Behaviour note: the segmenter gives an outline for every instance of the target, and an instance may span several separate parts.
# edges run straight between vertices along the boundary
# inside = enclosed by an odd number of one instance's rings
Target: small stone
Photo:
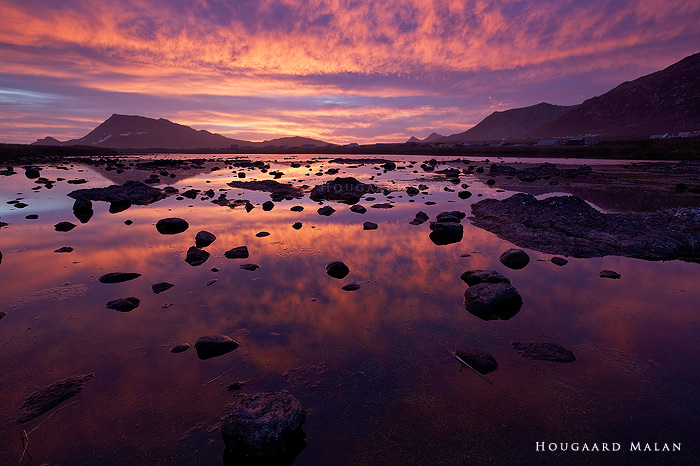
[[[265,211],[270,211],[274,208],[275,204],[271,201],[265,201],[262,205],[262,209]]]
[[[129,312],[138,307],[140,303],[140,299],[133,297],[128,297],[126,298],[121,298],[110,301],[106,303],[106,308],[121,312]]]
[[[379,227],[378,226],[376,223],[367,221],[369,222],[364,222],[363,226],[363,230],[375,230]]]
[[[420,193],[420,190],[414,187],[410,187],[406,188],[406,193],[410,196],[414,196]]]
[[[36,214],[31,214],[26,216],[25,215],[25,219],[29,219],[34,220],[32,219],[37,219],[40,217]]]
[[[328,216],[332,215],[335,211],[335,209],[330,206],[323,206],[317,210],[318,214],[324,216]]]
[[[209,336],[204,336],[199,338],[195,344],[195,348],[197,352],[198,357],[203,360],[219,356],[231,352],[241,345],[235,340],[226,335],[211,335]]]
[[[511,284],[510,280],[495,270],[469,270],[464,272],[460,277],[464,282],[471,286],[481,283],[504,283]]]
[[[67,232],[73,229],[76,225],[70,222],[64,221],[65,222],[60,222],[54,225],[55,231],[63,232]]]
[[[166,235],[178,234],[183,232],[187,230],[189,226],[188,222],[183,219],[179,218],[167,218],[157,221],[156,228],[159,233]]]
[[[458,192],[458,197],[461,199],[465,199],[463,200],[470,198],[472,195],[472,193],[468,191],[465,190],[463,191]]]
[[[507,283],[479,283],[468,288],[465,293],[465,308],[474,315],[484,320],[508,320],[514,316],[519,312],[522,305],[522,298],[515,288]]]
[[[66,246],[54,250],[56,251],[53,252],[60,253],[69,253],[74,251],[74,248]]]
[[[622,278],[620,274],[614,271],[610,270],[604,270],[599,273],[600,278],[618,279]]]
[[[152,290],[154,294],[158,294],[168,290],[174,286],[176,285],[166,282],[161,282],[152,285]]]
[[[249,252],[247,246],[242,246],[233,248],[225,252],[224,255],[226,258],[233,259],[240,259],[249,257]]]
[[[367,209],[363,206],[359,204],[356,204],[350,207],[350,211],[354,212],[355,213],[363,214],[367,212]]]
[[[261,267],[260,265],[252,263],[245,263],[247,264],[243,264],[239,265],[239,268],[244,269],[242,270],[254,271]]]
[[[121,283],[135,279],[142,275],[139,273],[115,272],[111,272],[113,273],[108,273],[98,278],[98,282],[105,284]]]
[[[290,208],[290,211],[299,212],[303,211],[304,209],[304,207],[302,206],[294,206]]]
[[[301,229],[303,225],[302,222],[296,222],[291,226],[296,230],[297,230]]]
[[[370,206],[371,208],[380,209],[389,209],[394,208],[394,205],[390,203],[377,203],[379,204],[374,204]]]
[[[134,222],[131,220],[128,219],[124,221],[124,224],[128,226],[132,225]]]
[[[210,286],[217,282],[219,280],[217,279],[211,279],[206,282],[205,281],[205,286]]]
[[[349,274],[349,269],[346,264],[341,261],[335,261],[326,265],[325,269],[327,274],[332,277],[337,279],[341,279],[345,277]]]
[[[187,252],[186,256],[185,261],[192,266],[197,266],[201,265],[209,259],[210,253],[202,249],[195,247],[190,247]]]
[[[356,283],[349,283],[340,288],[345,291],[356,291],[360,289],[361,287],[361,285]]]
[[[553,257],[552,256],[551,261],[554,265],[561,266],[563,266],[567,264],[568,262],[568,260],[564,258],[560,257]]]
[[[524,250],[512,248],[502,253],[499,260],[503,265],[509,268],[516,270],[524,268],[529,263],[530,259],[528,255]]]
[[[227,388],[228,391],[237,391],[241,389],[246,382],[244,381],[238,381],[228,385]]]
[[[185,351],[191,347],[192,346],[188,343],[182,343],[174,346],[170,349],[171,354],[172,353],[180,353]]]
[[[213,243],[216,239],[216,235],[204,230],[197,233],[195,237],[195,244],[197,248],[201,248],[206,247]]]

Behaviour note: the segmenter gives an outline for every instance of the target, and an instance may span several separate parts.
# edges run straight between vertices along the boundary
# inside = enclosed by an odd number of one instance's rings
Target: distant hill
[[[440,140],[446,136],[441,135],[437,133],[434,132],[430,134],[430,135],[423,139],[415,138],[417,137],[413,136],[406,141],[406,143],[428,143]]]
[[[700,53],[685,58],[665,69],[623,84],[600,96],[588,99],[571,111],[533,131],[531,135],[543,138],[557,136],[573,136],[589,134],[598,134],[603,137],[647,138],[653,134],[700,130]]]
[[[59,145],[63,146],[74,145],[119,149],[162,149],[183,150],[205,148],[220,149],[234,146],[259,148],[271,145],[279,146],[300,147],[307,145],[323,146],[328,144],[322,141],[299,137],[292,137],[280,138],[262,142],[253,142],[234,139],[204,130],[196,130],[190,127],[174,123],[166,119],[153,119],[141,116],[134,116],[114,114],[85,136],[81,138],[62,142],[50,137],[38,140],[33,145]]]
[[[495,112],[467,131],[442,138],[438,142],[486,141],[490,140],[527,137],[535,130],[572,110],[576,106],[560,106],[547,103],[541,103],[532,106]]]

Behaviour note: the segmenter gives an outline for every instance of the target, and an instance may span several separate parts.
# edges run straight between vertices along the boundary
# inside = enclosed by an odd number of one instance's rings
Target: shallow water
[[[105,202],[93,202],[95,215],[84,225],[72,216],[70,191],[148,177],[150,172],[130,169],[121,174],[89,166],[43,167],[42,177],[89,180],[81,186],[58,182],[48,190],[21,174],[0,177],[0,221],[10,224],[0,229],[0,295],[5,316],[0,322],[0,413],[0,464],[17,464],[22,454],[21,430],[29,432],[28,450],[36,465],[221,464],[224,448],[217,426],[233,393],[226,386],[242,380],[242,393],[288,390],[308,408],[307,443],[294,465],[493,464],[691,464],[700,462],[699,334],[700,300],[700,265],[678,261],[650,262],[626,258],[571,259],[563,268],[551,264],[549,255],[526,249],[532,262],[522,270],[509,270],[498,261],[499,254],[514,246],[464,221],[464,240],[442,247],[430,242],[428,225],[407,224],[420,209],[433,217],[443,210],[463,210],[480,199],[509,197],[467,175],[460,177],[474,195],[465,201],[443,188],[462,189],[415,166],[384,173],[376,164],[337,164],[302,156],[311,167],[291,168],[283,157],[270,168],[286,172],[280,180],[312,186],[339,176],[353,176],[397,191],[360,202],[369,209],[363,216],[350,211],[347,205],[329,202],[338,211],[328,218],[317,214],[318,203],[304,199],[278,202],[271,212],[259,207],[270,195],[227,187],[241,169],[193,170],[168,182],[177,189],[224,189],[229,199],[250,199],[256,209],[221,207],[201,198],[178,200],[174,197],[111,215]],[[467,286],[458,278],[466,269],[492,268],[509,277],[525,301],[521,311],[508,321],[483,321],[466,311],[462,302]],[[25,425],[15,423],[20,404],[31,391],[74,375],[95,373],[80,394]],[[578,360],[569,364],[527,360],[511,349],[511,341],[553,341],[573,350]],[[232,353],[202,361],[192,348],[178,355],[168,352],[173,345],[213,334],[228,334],[242,344]],[[480,347],[498,360],[492,386],[461,366],[440,344],[453,348]],[[536,452],[537,442],[620,443],[621,452]],[[200,229],[216,234],[207,263],[193,268],[183,260]],[[163,217],[183,217],[191,226],[185,233],[169,236],[158,234],[154,224]],[[629,452],[630,442],[652,443],[682,443],[681,452]],[[140,298],[140,306],[128,314],[107,310],[105,302],[128,295]],[[142,273],[140,278],[120,284],[100,284],[97,277],[116,271]],[[352,271],[345,279],[335,280],[324,273],[326,263],[342,259]],[[225,259],[224,251],[246,244],[250,252],[249,259]],[[54,232],[53,224],[68,220],[79,225],[69,233]],[[152,294],[151,285],[165,280],[176,285],[162,294]],[[409,197],[403,189],[425,183],[429,193]],[[598,278],[603,268],[621,273],[619,281]],[[273,178],[256,170],[246,170],[246,180]],[[362,284],[360,290],[348,293],[340,288],[351,281]],[[315,175],[320,168],[340,168],[338,175]],[[246,261],[262,266],[253,272],[237,267]],[[372,203],[394,202],[393,209],[373,209]],[[29,206],[21,209],[5,202],[19,198]],[[363,231],[364,221],[377,222],[378,230]],[[75,248],[70,254],[52,252],[63,245]],[[293,205],[305,206],[303,213],[289,211]],[[265,230],[271,235],[259,239],[255,233]]]

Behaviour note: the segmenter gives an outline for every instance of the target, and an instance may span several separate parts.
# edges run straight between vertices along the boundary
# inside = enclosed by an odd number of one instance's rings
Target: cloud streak
[[[171,118],[179,112],[192,118],[188,123],[207,123],[208,108],[201,108],[199,118],[188,103],[218,98],[232,103],[224,114],[239,127],[250,114],[236,110],[235,105],[252,97],[279,101],[276,120],[268,120],[258,137],[288,129],[306,129],[304,135],[332,134],[336,142],[380,140],[384,137],[407,138],[407,134],[389,122],[406,122],[412,130],[465,130],[489,113],[489,94],[519,107],[553,99],[543,90],[555,88],[556,103],[571,104],[609,89],[622,78],[629,79],[664,67],[697,50],[700,5],[693,2],[637,0],[540,1],[472,0],[401,0],[378,3],[347,0],[240,0],[232,3],[216,0],[128,0],[121,2],[26,0],[0,0],[0,12],[4,19],[0,28],[0,89],[53,94],[56,89],[69,89],[71,103],[62,107],[67,113],[80,111],[80,102],[99,119],[90,99],[98,100],[102,116],[112,114],[120,96],[139,95],[157,106],[148,113]],[[353,101],[340,112],[328,113],[317,96]],[[30,113],[31,105],[21,105],[17,115]],[[454,99],[449,111],[439,100]],[[442,109],[436,112],[414,111],[425,107]],[[0,131],[0,137],[12,139],[11,131]],[[145,113],[138,105],[128,113]],[[302,98],[316,103],[300,104]]]

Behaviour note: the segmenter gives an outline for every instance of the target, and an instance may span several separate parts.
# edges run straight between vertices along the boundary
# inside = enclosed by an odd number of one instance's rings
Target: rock
[[[168,290],[174,286],[175,285],[167,282],[161,282],[152,285],[152,290],[154,294],[158,294]]]
[[[77,198],[73,205],[73,212],[76,218],[82,223],[87,223],[91,218],[94,214],[92,203],[89,199],[81,198]]]
[[[197,233],[195,237],[195,244],[197,248],[201,248],[206,247],[213,243],[216,239],[216,235],[204,230]]]
[[[351,177],[340,177],[333,180],[314,187],[309,194],[310,199],[314,201],[331,200],[342,201],[355,204],[364,194],[380,192],[381,190],[374,185],[362,183]]]
[[[389,209],[394,208],[394,205],[390,203],[377,203],[379,204],[374,204],[370,206],[371,208],[380,209]]]
[[[330,206],[323,206],[317,210],[318,214],[324,216],[328,216],[332,215],[335,211],[335,209]]]
[[[522,299],[520,295],[514,287],[507,283],[479,283],[468,288],[465,293],[465,308],[474,315],[484,320],[508,320],[514,316],[519,312],[522,305]]]
[[[182,343],[174,346],[170,349],[171,354],[172,353],[180,353],[185,351],[191,347],[192,346],[188,343]]]
[[[254,205],[252,203],[248,202],[247,202],[244,207],[246,211],[248,213],[254,209]]]
[[[275,204],[271,201],[265,201],[262,205],[262,209],[265,211],[270,211],[274,208]]]
[[[480,283],[504,283],[511,284],[510,280],[495,270],[486,270],[480,269],[478,270],[469,270],[464,272],[460,277],[462,280],[470,286],[476,285]]]
[[[300,212],[304,210],[304,207],[302,206],[294,206],[290,208],[290,211],[296,212]]]
[[[53,384],[37,390],[26,397],[19,408],[19,414],[16,422],[20,423],[24,423],[34,419],[44,413],[59,405],[63,402],[79,393],[84,387],[86,382],[95,376],[92,374],[87,374],[67,378]]]
[[[70,222],[64,221],[58,223],[54,225],[55,231],[62,232],[67,232],[73,229],[76,225]]]
[[[115,272],[111,272],[113,273],[108,273],[101,276],[97,279],[100,283],[107,284],[121,283],[135,279],[142,275],[139,273]]]
[[[700,207],[671,209],[652,212],[618,213],[606,214],[598,211],[582,200],[573,196],[552,197],[541,200],[526,194],[516,194],[502,201],[487,199],[472,205],[472,224],[492,232],[517,245],[550,254],[578,257],[599,257],[614,255],[653,260],[700,260],[700,229],[696,227],[700,222]]]
[[[272,180],[250,181],[240,181],[236,180],[226,183],[231,187],[255,191],[261,191],[270,192],[272,196],[279,199],[292,198],[301,199],[304,194],[303,190],[287,183],[282,183]],[[244,175],[240,178],[245,178],[245,173],[241,172]]]
[[[189,226],[188,222],[183,219],[179,218],[165,218],[158,221],[156,225],[157,231],[162,234],[167,235],[179,234],[187,230]]]
[[[409,187],[407,188],[406,189],[406,193],[410,196],[414,196],[420,193],[420,190],[417,188],[413,187]]]
[[[409,223],[413,225],[419,225],[425,223],[428,219],[429,221],[429,216],[424,212],[423,211],[419,211],[419,212],[415,214],[415,218],[410,222]]]
[[[363,226],[363,230],[375,230],[379,227],[378,226],[376,223],[367,221],[369,222],[364,222]]]
[[[567,264],[568,262],[568,260],[564,258],[560,257],[552,257],[551,260],[552,263],[558,266],[563,266]]]
[[[337,279],[341,279],[345,277],[349,274],[349,269],[346,264],[341,261],[334,261],[326,265],[325,269],[327,274],[332,277]]]
[[[445,245],[460,242],[463,238],[463,224],[456,223],[430,222],[430,226],[431,232],[429,236],[432,242],[437,245]]]
[[[302,222],[296,222],[291,226],[296,230],[297,230],[301,229],[303,225]]]
[[[468,348],[461,350],[459,349],[455,351],[456,355],[467,363],[481,374],[487,374],[497,370],[497,362],[491,354],[479,348]]]
[[[210,286],[214,284],[219,280],[217,279],[211,279],[205,282],[205,286]]]
[[[249,257],[249,252],[247,246],[242,246],[233,248],[225,252],[224,255],[226,258],[233,259],[240,259]]]
[[[209,259],[210,253],[202,249],[193,246],[188,249],[186,256],[185,261],[192,266],[197,266],[201,265]]]
[[[131,204],[142,205],[147,205],[165,198],[170,194],[164,190],[150,186],[142,182],[129,180],[121,185],[115,185],[99,188],[82,189],[71,192],[67,195],[75,199],[83,198],[95,201],[98,200],[113,203],[118,203],[127,201]]]
[[[41,177],[40,170],[36,168],[30,167],[25,170],[25,174],[26,178],[31,179],[35,179]]]
[[[195,348],[199,359],[203,360],[223,355],[235,350],[240,344],[235,340],[226,335],[212,335],[208,336],[203,336],[198,339],[195,344]]]
[[[59,248],[54,251],[56,253],[70,253],[74,251],[74,248],[66,246]]]
[[[530,259],[527,253],[521,249],[511,248],[502,253],[498,260],[504,265],[509,268],[517,270],[523,268],[528,265]]]
[[[8,314],[5,312],[0,312],[0,320]]]
[[[614,271],[608,270],[604,270],[599,273],[600,278],[618,279],[622,278],[620,274]]]
[[[363,214],[367,212],[367,209],[363,206],[359,204],[356,204],[352,206],[351,205],[350,210],[355,213]]]
[[[347,291],[356,291],[360,289],[361,287],[361,285],[356,283],[350,283],[341,287],[342,290]]]
[[[126,210],[132,206],[131,200],[127,199],[123,199],[121,200],[115,200],[110,202],[110,206],[108,210],[112,214],[121,212]]]
[[[522,355],[525,358],[535,360],[541,360],[559,362],[572,362],[576,360],[574,353],[568,349],[560,345],[553,343],[549,343],[529,342],[525,343],[521,342],[512,342],[511,344],[512,348]]]
[[[450,219],[455,219],[459,222],[466,217],[466,213],[461,211],[455,211],[457,210],[453,211],[443,211],[436,215],[436,220],[439,221],[446,218],[451,220],[448,221],[453,221]]]
[[[39,218],[38,214],[30,214],[26,216],[25,215],[25,219],[31,219],[29,220],[37,219]]]
[[[293,460],[304,447],[304,435],[301,429],[306,419],[306,411],[297,399],[285,391],[274,393],[259,393],[247,395],[239,395],[233,400],[229,413],[225,416],[221,429],[221,433],[227,451],[241,457],[267,459],[285,458],[285,461],[275,461],[268,464],[290,464]]]
[[[465,200],[471,197],[472,195],[472,193],[468,191],[465,190],[463,191],[458,192],[458,197],[461,199]]]
[[[140,299],[133,297],[128,297],[126,298],[121,298],[110,301],[106,303],[106,308],[121,312],[129,312],[138,307],[140,303]]]
[[[261,267],[260,265],[252,263],[245,263],[247,264],[243,264],[239,265],[239,268],[244,269],[242,270],[254,271]]]
[[[257,237],[266,237],[270,235],[270,233],[265,231],[261,231],[257,233],[254,235]]]
[[[388,171],[395,170],[396,168],[396,164],[392,161],[387,161],[387,162],[381,165],[384,169]]]

